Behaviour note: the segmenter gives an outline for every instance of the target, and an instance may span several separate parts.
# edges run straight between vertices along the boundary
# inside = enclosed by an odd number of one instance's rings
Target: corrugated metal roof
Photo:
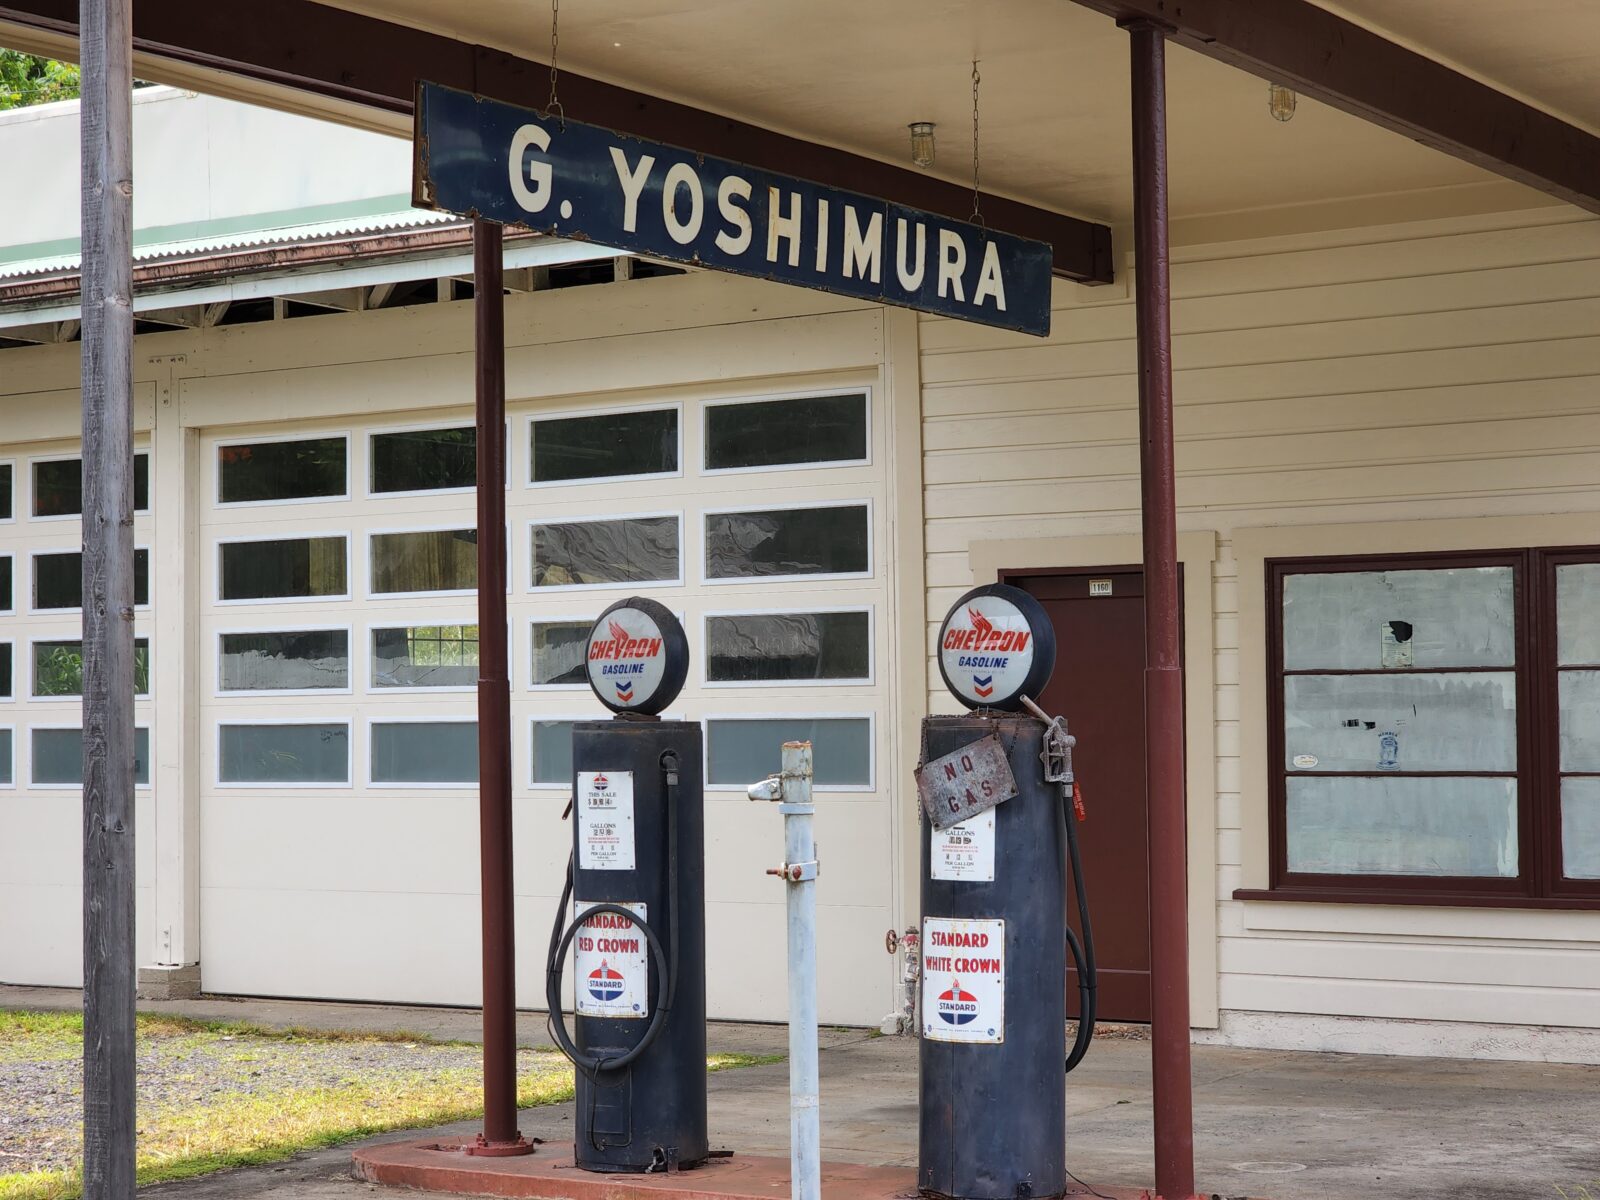
[[[132,256],[136,263],[156,262],[282,245],[312,243],[344,237],[466,224],[462,217],[416,209],[405,209],[387,213],[229,233],[207,237],[136,245]],[[35,258],[0,264],[0,281],[10,282],[78,273],[82,256],[74,254]]]

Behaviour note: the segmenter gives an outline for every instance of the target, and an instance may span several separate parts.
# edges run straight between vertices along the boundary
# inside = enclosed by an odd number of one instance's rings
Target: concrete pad
[[[356,1177],[370,1182],[459,1194],[484,1195],[535,1200],[779,1200],[791,1192],[789,1159],[745,1154],[715,1159],[693,1170],[671,1174],[597,1174],[575,1168],[572,1144],[540,1146],[535,1154],[511,1158],[478,1158],[465,1155],[457,1142],[427,1139],[392,1142],[357,1150],[353,1156]],[[824,1162],[820,1194],[827,1200],[900,1200],[916,1194],[915,1169],[875,1167]],[[1105,1200],[1135,1200],[1149,1194],[1136,1189],[1100,1189]]]

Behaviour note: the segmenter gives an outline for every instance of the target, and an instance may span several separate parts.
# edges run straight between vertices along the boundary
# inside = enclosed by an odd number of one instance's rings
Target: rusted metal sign
[[[942,830],[992,808],[1018,794],[1016,783],[1006,752],[994,733],[944,756],[923,764],[916,773],[918,791],[924,810],[935,829]]]
[[[1049,333],[1052,247],[969,223],[703,155],[428,83],[419,83],[415,108],[413,204],[593,242],[673,261],[792,284],[1038,335]]]

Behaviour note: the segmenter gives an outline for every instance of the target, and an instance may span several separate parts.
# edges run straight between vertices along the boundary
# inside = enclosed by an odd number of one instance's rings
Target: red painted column
[[[1155,1169],[1158,1195],[1166,1200],[1189,1200],[1194,1190],[1187,926],[1186,829],[1179,571],[1177,562],[1171,354],[1164,30],[1150,21],[1126,23],[1130,35],[1137,335],[1138,344],[1146,651],[1145,702],[1147,757]]]
[[[473,229],[476,405],[478,612],[479,653],[478,722],[482,928],[484,1084],[485,1119],[474,1151],[484,1154],[515,1154],[533,1151],[517,1128],[514,915],[505,512],[505,416],[503,230],[497,223],[476,219]]]

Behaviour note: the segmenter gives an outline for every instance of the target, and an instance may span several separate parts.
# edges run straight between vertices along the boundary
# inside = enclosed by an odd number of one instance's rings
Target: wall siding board
[[[1237,903],[1232,892],[1264,870],[1256,860],[1265,842],[1240,789],[1263,765],[1240,755],[1259,740],[1241,722],[1240,651],[1265,631],[1240,619],[1238,571],[1230,539],[1236,527],[1593,512],[1593,542],[1600,529],[1600,220],[1552,212],[1180,249],[1173,258],[1179,528],[1216,530],[1221,539],[1213,574],[1215,855],[1221,1038],[1250,1038],[1251,1022],[1228,1023],[1227,1012],[1600,1028],[1600,912]],[[972,548],[990,541],[1132,533],[1139,529],[1133,309],[1125,300],[1084,308],[1073,288],[1058,287],[1054,333],[1042,343],[933,318],[923,318],[926,559],[929,622],[973,582]]]

